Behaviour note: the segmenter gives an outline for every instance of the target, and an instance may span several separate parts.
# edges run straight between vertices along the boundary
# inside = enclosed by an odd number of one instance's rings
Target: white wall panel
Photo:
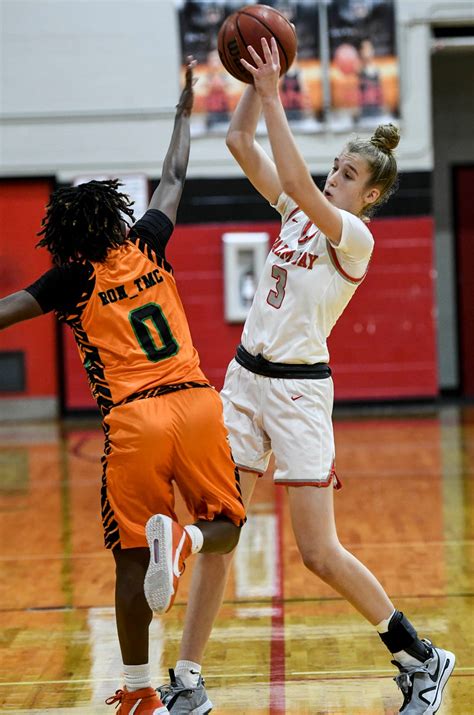
[[[178,63],[178,37],[172,3],[152,0],[2,0],[2,115],[44,115],[125,110],[154,110],[173,105],[176,95]]]
[[[0,175],[57,175],[60,179],[91,171],[126,170],[146,171],[151,176],[160,176],[162,159],[170,136],[174,107],[179,95],[179,41],[174,0],[0,0],[1,41],[0,110]],[[473,19],[473,4],[468,1],[399,0],[397,4],[398,29],[401,75],[401,142],[398,153],[400,170],[431,170],[433,165],[430,88],[430,24],[433,18],[443,21]],[[238,176],[241,172],[226,149],[223,137],[193,139],[189,176]],[[346,139],[345,134],[326,131],[315,135],[298,136],[297,141],[314,173],[324,173]]]

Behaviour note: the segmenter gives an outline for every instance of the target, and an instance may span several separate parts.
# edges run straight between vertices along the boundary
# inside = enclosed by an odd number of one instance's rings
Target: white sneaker
[[[166,515],[159,514],[151,517],[148,521],[146,527],[146,535],[150,550],[150,560],[144,583],[144,590],[147,601],[152,610],[160,614],[164,613],[170,609],[174,601],[177,591],[179,578],[183,572],[185,567],[184,561],[192,552],[192,543],[191,538],[183,527]]]
[[[178,675],[176,677],[173,669],[169,669],[170,683],[159,687],[158,690],[162,701],[172,715],[206,715],[211,712],[213,706],[205,690],[203,677],[199,676],[197,687],[191,688],[184,686]]]
[[[434,715],[438,710],[441,704],[444,687],[454,668],[455,662],[455,655],[448,651],[434,647],[427,639],[422,641],[431,649],[432,654],[425,662],[421,662],[417,665],[405,667],[396,661],[391,662],[399,668],[400,672],[394,679],[404,696],[404,701],[399,712],[404,715]]]

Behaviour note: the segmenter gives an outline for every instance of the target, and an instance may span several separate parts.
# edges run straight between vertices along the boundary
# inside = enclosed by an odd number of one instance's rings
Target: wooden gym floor
[[[59,423],[13,424],[0,426],[0,533],[1,591],[0,712],[98,715],[116,712],[103,701],[120,686],[121,662],[116,638],[113,610],[113,559],[103,548],[98,509],[102,434],[96,421]],[[340,540],[374,571],[396,603],[416,625],[420,634],[457,653],[457,666],[445,692],[442,715],[470,715],[474,713],[473,600],[473,544],[474,408],[447,407],[418,413],[336,412],[337,464],[344,487],[336,496]],[[247,715],[281,714],[394,715],[403,700],[391,678],[395,674],[385,650],[374,631],[352,608],[302,567],[292,536],[284,491],[265,477],[260,481],[236,557],[225,600],[206,654],[204,670],[215,713]],[[151,662],[157,686],[166,679],[167,668],[175,664],[191,569],[188,565],[172,612],[153,621]]]

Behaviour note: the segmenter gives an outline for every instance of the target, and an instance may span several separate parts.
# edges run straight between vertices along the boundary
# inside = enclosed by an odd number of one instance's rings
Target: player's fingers
[[[261,40],[262,48],[265,60],[268,63],[272,63],[272,54],[266,38],[261,38]]]
[[[194,56],[188,56],[186,59],[186,71],[193,70],[197,64],[197,61],[192,57]]]
[[[278,66],[280,65],[279,55],[277,43],[275,37],[271,37],[271,59],[274,64]]]
[[[194,83],[193,78],[193,71],[197,64],[197,61],[192,57],[194,56],[190,55],[185,59],[187,59],[186,64],[186,73],[185,75],[186,83],[190,85]]]
[[[257,67],[261,67],[263,64],[263,62],[260,56],[256,51],[250,44],[247,48],[248,51],[255,63]]]
[[[249,63],[244,59],[240,57],[240,61],[243,66],[254,76],[258,75],[257,74],[258,69],[254,66]]]

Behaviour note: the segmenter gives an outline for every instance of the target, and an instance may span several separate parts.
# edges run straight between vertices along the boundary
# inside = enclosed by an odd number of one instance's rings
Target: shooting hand
[[[193,77],[193,70],[197,63],[192,56],[188,56],[187,60],[185,78],[185,84],[178,103],[176,107],[176,117],[183,115],[188,116],[191,114],[193,106],[194,96],[194,86],[198,79]]]

